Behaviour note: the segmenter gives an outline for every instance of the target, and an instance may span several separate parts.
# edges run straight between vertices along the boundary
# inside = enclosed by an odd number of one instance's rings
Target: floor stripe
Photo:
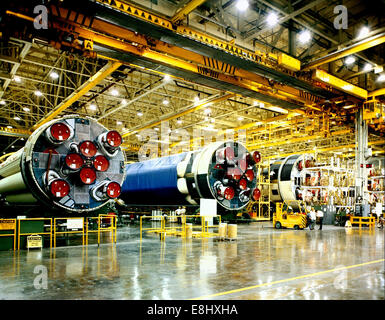
[[[216,297],[244,291],[250,290],[261,287],[266,286],[297,280],[329,273],[337,271],[345,270],[359,267],[371,264],[373,264],[385,261],[385,259],[379,259],[381,260],[377,260],[350,266],[337,268],[319,272],[300,276],[271,282],[261,284],[242,288],[232,290],[224,292],[217,293],[196,298],[190,299],[188,300],[201,300]]]

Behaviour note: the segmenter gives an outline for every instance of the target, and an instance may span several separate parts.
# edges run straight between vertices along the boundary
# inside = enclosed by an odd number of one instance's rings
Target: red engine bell
[[[303,168],[303,164],[302,160],[298,162],[297,167],[300,172]]]
[[[103,155],[99,155],[95,157],[94,162],[94,168],[98,171],[104,172],[104,171],[108,170],[109,166],[109,160],[105,157]]]
[[[116,131],[114,130],[112,130],[108,132],[106,136],[106,140],[109,146],[112,147],[118,147],[120,146],[122,142],[122,138],[120,134]]]
[[[218,195],[228,200],[230,200],[234,198],[235,192],[233,188],[231,187],[222,186],[218,188]]]
[[[62,179],[56,179],[52,181],[49,186],[49,189],[52,195],[57,198],[62,198],[69,194],[70,190],[70,186],[68,182]]]
[[[87,157],[93,157],[97,152],[97,148],[95,144],[91,141],[85,140],[87,141],[83,141],[79,146],[79,149],[82,154]]]
[[[245,172],[245,177],[246,175],[247,180],[252,181],[254,178],[254,171],[250,169]]]
[[[121,186],[116,182],[110,182],[107,187],[106,193],[108,197],[113,198],[118,198],[121,193]]]
[[[260,152],[256,151],[254,151],[253,154],[253,158],[256,163],[259,163],[261,160],[261,156]]]
[[[58,142],[66,141],[70,136],[71,132],[69,128],[66,124],[60,122],[53,124],[50,128],[50,133],[52,138]]]
[[[239,182],[239,188],[242,190],[246,190],[247,188],[247,180],[245,179],[241,179]]]
[[[90,168],[82,168],[80,172],[80,178],[83,183],[88,185],[94,183],[96,179],[96,174],[94,170]]]
[[[253,191],[252,196],[255,201],[258,201],[259,200],[261,195],[261,191],[257,188],[256,187]]]
[[[75,170],[79,169],[83,166],[84,162],[83,158],[78,154],[74,153],[69,153],[65,158],[65,162],[69,169]]]

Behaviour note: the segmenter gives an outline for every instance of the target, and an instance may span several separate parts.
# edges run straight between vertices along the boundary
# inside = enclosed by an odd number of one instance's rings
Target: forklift
[[[276,229],[287,228],[293,228],[296,230],[301,230],[307,227],[307,209],[305,204],[303,201],[293,200],[285,200],[284,202],[280,202],[276,203],[276,211],[273,217],[273,225]],[[293,204],[294,207],[298,208],[298,212],[294,212],[290,204]]]

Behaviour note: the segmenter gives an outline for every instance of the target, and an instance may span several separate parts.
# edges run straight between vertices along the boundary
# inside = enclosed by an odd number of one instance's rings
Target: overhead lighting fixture
[[[378,82],[382,82],[385,81],[385,74],[383,74],[379,75],[379,77],[377,79]]]
[[[299,33],[299,39],[300,43],[304,44],[309,42],[311,39],[311,33],[307,30],[305,30]]]
[[[12,129],[13,127],[9,125],[8,124],[7,128]]]
[[[169,100],[165,99],[164,98],[163,103],[164,105],[168,105],[169,104]]]
[[[26,139],[22,138],[19,140],[23,141]]]
[[[166,74],[163,79],[165,79],[163,80],[167,82],[171,80],[171,76],[167,74]]]
[[[236,4],[236,8],[240,11],[245,11],[249,6],[249,4],[247,0],[238,0]]]
[[[215,119],[213,118],[211,118],[210,121],[211,123],[215,123]]]
[[[16,117],[15,115],[14,120],[18,121],[22,120],[17,116]]]
[[[126,103],[128,103],[126,99],[122,99],[121,104],[124,106],[128,104]]]
[[[267,17],[266,20],[267,24],[271,27],[274,27],[278,22],[278,15],[274,12],[270,12]]]
[[[239,121],[243,121],[244,119],[244,117],[240,116],[238,118]]]
[[[204,114],[207,115],[211,113],[211,109],[210,108],[206,108],[205,110],[204,108]]]
[[[6,103],[4,100],[0,100],[0,104],[3,105],[7,104]]]
[[[194,102],[197,103],[199,103],[200,99],[198,96],[195,96],[194,98]]]
[[[350,65],[354,63],[356,61],[355,57],[351,56],[350,56],[345,59],[345,63],[346,65]]]
[[[121,121],[117,121],[116,124],[118,125],[122,125],[122,122]]]
[[[357,38],[359,39],[367,37],[370,32],[370,31],[369,27],[365,26],[363,26],[360,30]]]
[[[50,73],[50,77],[55,80],[59,78],[59,74],[57,72],[53,71]]]
[[[177,121],[178,124],[182,124],[183,121],[179,119]]]
[[[18,83],[22,82],[21,81],[21,78],[18,76],[14,76],[13,80]]]
[[[94,104],[90,104],[89,107],[90,110],[96,110],[97,108],[98,107]]]
[[[111,93],[113,96],[118,96],[119,95],[119,91],[117,89],[113,89],[112,88]]]
[[[43,95],[41,91],[37,90],[34,92],[35,95],[39,97]]]
[[[143,113],[141,112],[137,112],[137,114],[139,117],[143,116]]]
[[[23,111],[28,112],[30,112],[30,108],[26,107],[23,107]]]
[[[370,63],[366,63],[363,69],[363,71],[367,72],[373,69],[373,67]]]
[[[155,127],[154,129],[155,131],[159,131],[159,128]]]

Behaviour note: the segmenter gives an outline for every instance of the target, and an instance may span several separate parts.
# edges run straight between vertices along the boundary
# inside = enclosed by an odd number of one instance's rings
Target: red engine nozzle
[[[109,166],[109,160],[105,157],[103,155],[99,155],[95,157],[93,164],[95,169],[98,171],[104,172],[108,170]]]
[[[65,158],[65,162],[67,167],[73,170],[77,170],[81,168],[83,166],[84,162],[83,158],[78,154],[76,153],[69,153],[71,154],[67,154]]]
[[[245,172],[245,177],[246,175],[247,180],[252,181],[254,178],[255,177],[254,172],[254,171],[250,169]]]
[[[261,160],[261,155],[259,151],[254,151],[252,155],[253,159],[255,162],[255,163],[259,163]]]
[[[245,179],[241,179],[239,182],[239,188],[242,190],[246,190],[247,188],[247,180]]]
[[[218,163],[222,163],[226,160],[227,162],[231,162],[234,160],[235,156],[234,149],[228,146],[217,150],[216,153],[216,159]]]
[[[218,195],[228,200],[230,200],[234,198],[235,192],[233,188],[232,187],[220,186],[218,189]]]
[[[85,141],[84,141],[79,145],[79,149],[82,154],[87,157],[93,157],[97,152],[97,148],[95,144],[91,141],[87,140]]]
[[[62,198],[69,194],[70,190],[70,186],[68,182],[63,179],[54,179],[49,185],[49,189],[52,195],[57,198]]]
[[[122,142],[122,136],[119,134],[120,133],[114,130],[110,130],[106,135],[106,142],[110,148],[111,147],[116,148],[120,146]]]
[[[89,168],[82,168],[79,175],[81,180],[83,183],[88,185],[94,183],[96,179],[96,173],[93,169]]]
[[[121,186],[116,182],[111,182],[107,185],[106,192],[106,193],[109,198],[118,198],[121,193]]]
[[[71,135],[71,131],[69,127],[69,126],[64,123],[60,122],[59,122],[50,126],[48,132],[48,136],[51,141],[55,143],[60,143],[65,141],[69,139]]]
[[[258,201],[259,200],[261,195],[261,191],[257,188],[256,187],[253,191],[252,196],[255,201]]]

